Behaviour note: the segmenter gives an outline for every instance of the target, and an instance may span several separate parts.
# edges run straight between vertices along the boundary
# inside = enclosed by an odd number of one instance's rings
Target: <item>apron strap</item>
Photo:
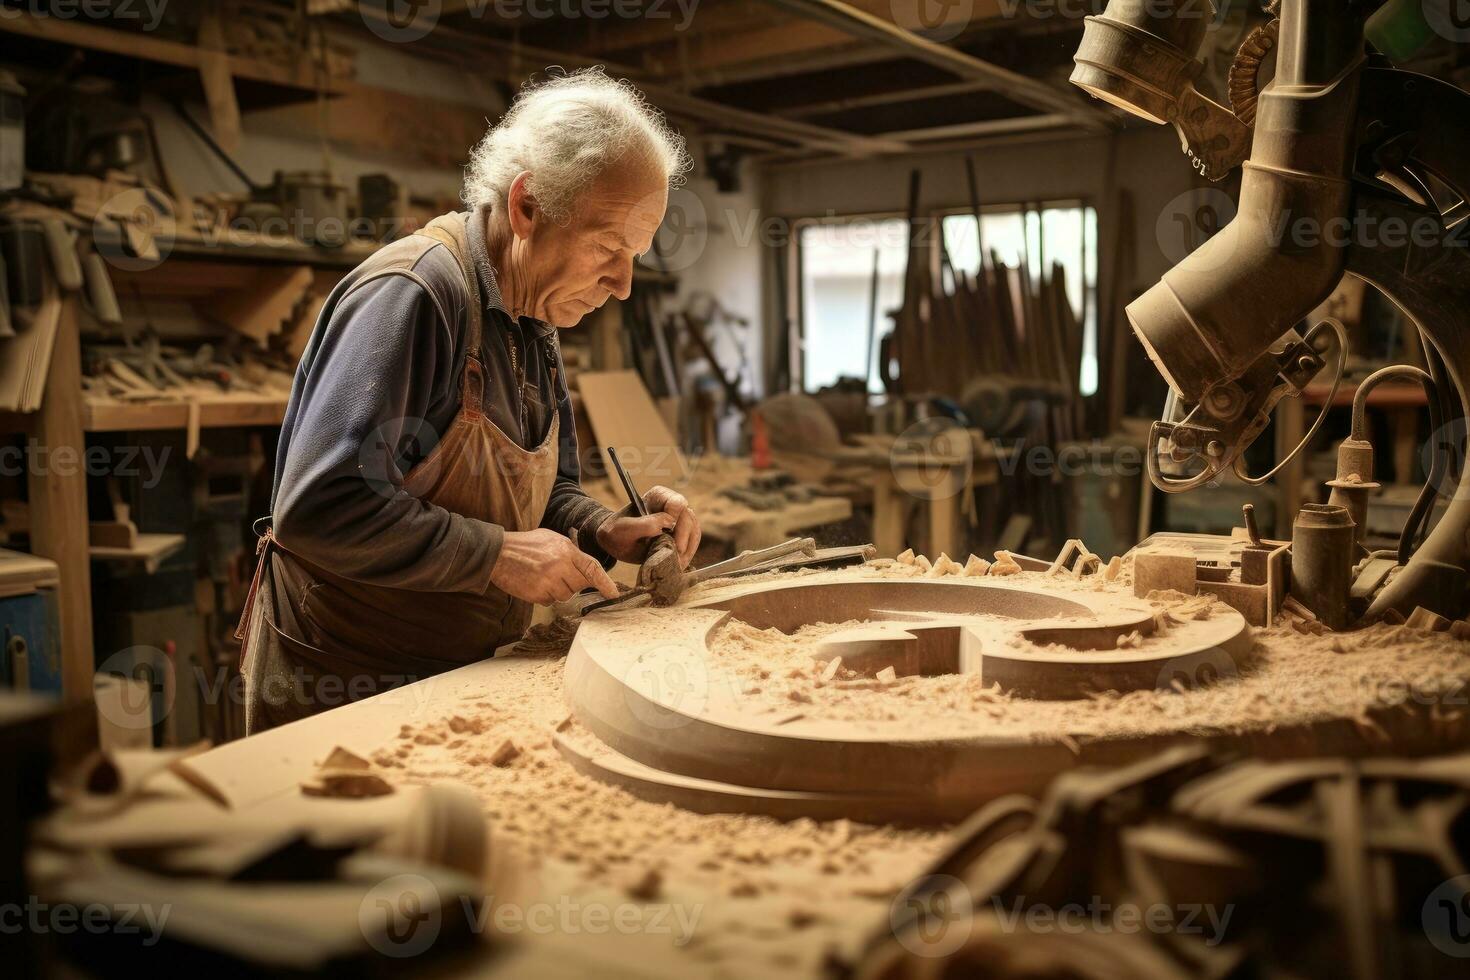
[[[233,636],[241,645],[239,668],[244,669],[247,651],[245,642],[263,573],[269,560],[269,550],[274,542],[273,533],[269,523],[269,518],[262,518],[252,526],[259,534],[256,550],[256,563],[253,577],[244,602],[240,618]],[[266,522],[263,531],[260,530],[262,522]]]
[[[461,381],[462,389],[462,408],[476,418],[482,414],[484,391],[484,378],[482,346],[483,318],[483,300],[477,272],[474,267],[472,243],[478,236],[475,230],[478,223],[488,219],[484,208],[470,212],[467,220],[454,216],[465,230],[463,236],[436,220],[415,233],[433,239],[446,247],[459,264],[466,290],[468,319],[465,343],[465,366]]]

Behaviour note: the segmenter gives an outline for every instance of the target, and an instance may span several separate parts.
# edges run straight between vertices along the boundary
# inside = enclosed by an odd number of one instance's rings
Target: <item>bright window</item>
[[[1084,331],[1080,386],[1083,396],[1095,394],[1098,382],[1097,332],[1097,220],[1095,210],[1076,202],[1021,209],[983,209],[980,220],[984,249],[997,255],[1004,264],[1017,267],[1025,257],[1034,282],[1055,263],[1062,264],[1067,292]],[[950,261],[955,268],[972,274],[979,270],[979,245],[973,213],[949,214],[943,217],[944,240]]]
[[[908,244],[907,221],[897,218],[814,223],[802,227],[799,233],[800,285],[802,336],[802,388],[812,393],[843,378],[869,378],[869,391],[883,391],[876,367],[878,341],[892,330],[889,315],[901,305]],[[870,349],[869,330],[872,285],[875,261],[877,265],[877,298],[873,340]]]
[[[908,247],[907,222],[902,218],[825,219],[800,226],[798,238],[802,389],[811,393],[844,378],[868,378],[871,393],[883,391],[876,367],[877,344],[892,330],[891,314],[901,306]],[[1011,267],[1026,261],[1034,279],[1055,262],[1062,263],[1069,298],[1084,329],[1081,391],[1088,396],[1097,389],[1097,223],[1095,211],[1079,202],[1063,202],[1032,207],[986,207],[981,214],[983,247]],[[945,249],[954,268],[974,274],[979,268],[980,243],[973,213],[955,213],[941,216]],[[875,260],[878,268],[875,337],[869,338],[870,294]]]

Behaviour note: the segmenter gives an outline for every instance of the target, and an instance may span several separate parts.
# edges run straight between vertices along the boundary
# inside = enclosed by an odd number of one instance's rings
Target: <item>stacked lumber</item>
[[[959,400],[976,378],[991,376],[1053,390],[1066,406],[1066,439],[1076,427],[1084,330],[1067,295],[1064,266],[1056,262],[1037,282],[1024,267],[1009,267],[993,253],[983,258],[977,275],[952,269],[953,292],[947,291],[931,276],[927,263],[911,263],[906,283],[904,304],[896,316],[892,344],[898,367],[898,390],[907,397],[939,396]]]
[[[1018,449],[1040,446],[1059,447],[1087,434],[1086,405],[1080,394],[1083,327],[1068,297],[1064,266],[1055,262],[1035,280],[1026,257],[1014,268],[982,248],[980,268],[973,274],[954,268],[940,245],[946,275],[935,280],[923,235],[929,226],[918,219],[918,171],[911,176],[909,258],[902,306],[897,314],[883,363],[888,389],[911,403],[939,396],[960,403],[989,437],[1014,440]],[[1029,472],[1023,467],[1010,474],[996,504],[1013,509],[1007,518],[1024,520],[1023,541],[1047,550],[1074,536],[1061,483],[1055,472]],[[998,413],[969,407],[983,398],[999,406]],[[887,374],[889,358],[897,362],[897,377]],[[974,204],[978,228],[981,212]]]

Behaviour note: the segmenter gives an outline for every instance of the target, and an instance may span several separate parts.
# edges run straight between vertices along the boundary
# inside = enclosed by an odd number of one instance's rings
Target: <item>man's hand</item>
[[[497,561],[491,573],[491,583],[500,590],[516,598],[542,605],[564,601],[589,586],[596,588],[605,598],[617,598],[619,591],[597,560],[579,549],[565,536],[546,528],[522,532],[506,532]]]
[[[643,560],[648,541],[666,530],[671,532],[679,556],[680,568],[687,568],[698,548],[702,533],[699,520],[684,496],[663,486],[654,486],[644,494],[644,502],[650,514],[646,518],[618,515],[607,519],[597,530],[597,543],[611,556],[621,561],[636,564]]]

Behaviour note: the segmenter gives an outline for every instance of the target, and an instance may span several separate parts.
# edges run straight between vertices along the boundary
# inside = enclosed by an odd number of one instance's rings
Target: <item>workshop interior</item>
[[[1450,0],[0,0],[0,945],[9,975],[914,978],[1393,978],[1470,976],[1470,8]]]

